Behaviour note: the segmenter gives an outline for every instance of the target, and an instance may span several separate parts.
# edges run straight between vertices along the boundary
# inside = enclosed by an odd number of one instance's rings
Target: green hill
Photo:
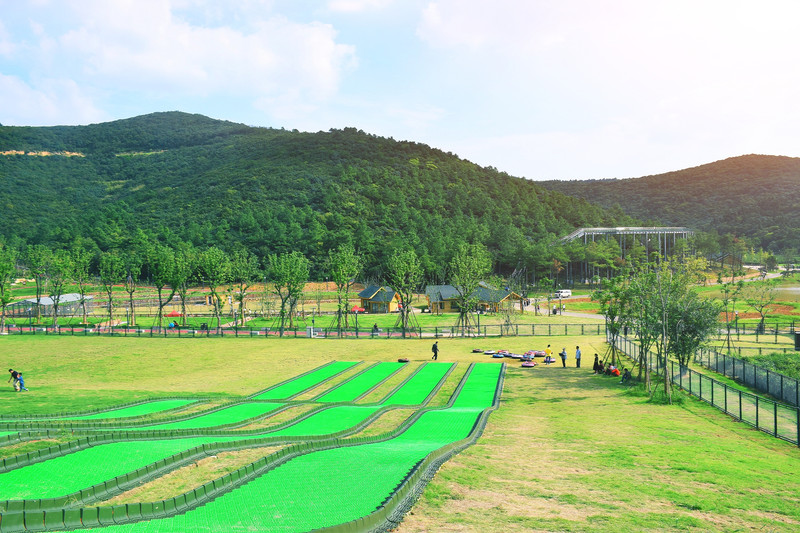
[[[298,249],[318,268],[328,249],[351,240],[367,258],[368,272],[376,275],[390,252],[407,242],[417,250],[429,275],[438,276],[457,242],[482,242],[489,247],[501,272],[525,263],[546,264],[546,244],[577,227],[626,224],[632,221],[618,209],[606,210],[490,168],[484,168],[422,144],[377,137],[352,128],[313,133],[254,127],[171,111],[101,124],[71,127],[0,127],[0,237],[17,248],[36,242],[59,248],[80,239],[97,249],[125,248],[140,230],[164,243],[190,242],[197,246],[216,245],[228,250],[242,245],[259,255]]]
[[[609,208],[619,206],[632,217],[664,224],[686,226],[710,232],[727,233],[748,237],[765,249],[776,251],[800,248],[800,158],[757,155],[745,155],[675,172],[632,179],[539,182],[539,184],[552,190],[579,197]]]

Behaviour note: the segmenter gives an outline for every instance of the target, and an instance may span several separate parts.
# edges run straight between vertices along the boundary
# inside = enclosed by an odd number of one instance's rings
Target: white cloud
[[[61,80],[50,79],[42,80],[33,87],[17,77],[0,74],[0,101],[4,102],[2,118],[3,125],[24,125],[28,126],[100,122],[109,118],[105,113],[95,107],[90,97],[82,92],[79,86],[71,80]]]
[[[179,98],[235,98],[254,107],[274,109],[268,102],[274,102],[283,109],[308,110],[323,104],[338,91],[343,76],[357,66],[355,47],[337,42],[337,32],[328,24],[295,22],[271,12],[271,2],[253,0],[226,7],[209,1],[167,0],[77,0],[50,6],[61,18],[69,20],[64,31],[58,31],[52,19],[35,20],[30,24],[32,44],[26,44],[28,56],[18,62],[26,61],[29,80],[45,72],[51,77],[71,78],[88,93],[106,94],[113,99],[122,93],[139,95],[140,100],[162,101]],[[0,26],[0,54],[10,47]],[[240,18],[247,18],[246,23],[238,24]]]
[[[384,8],[392,3],[392,0],[328,0],[328,10],[335,12],[355,13],[360,12]]]

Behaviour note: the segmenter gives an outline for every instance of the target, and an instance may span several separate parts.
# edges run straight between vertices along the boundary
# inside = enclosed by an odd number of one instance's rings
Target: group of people
[[[545,350],[545,354],[544,363],[547,365],[557,362],[553,356],[552,352],[551,345],[548,344]],[[581,357],[581,351],[578,345],[577,347],[576,345],[575,352],[576,367],[580,369]],[[566,368],[566,362],[568,355],[566,348],[564,347],[558,355],[560,356],[562,362],[562,366]]]
[[[16,392],[25,391],[30,391],[25,386],[24,378],[22,372],[17,371],[13,369],[9,369],[10,377],[8,381],[10,383],[12,383],[12,386]]]
[[[606,366],[603,362],[599,361],[599,357],[595,353],[594,374],[611,376],[616,377],[621,377],[620,383],[626,383],[630,380],[631,376],[630,370],[625,367],[623,367],[622,371],[616,366],[610,363]]]

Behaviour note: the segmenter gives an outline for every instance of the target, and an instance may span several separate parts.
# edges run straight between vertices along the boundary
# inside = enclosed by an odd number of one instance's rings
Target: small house
[[[482,282],[469,299],[476,300],[476,310],[487,312],[497,312],[505,302],[512,301],[520,302],[521,297],[512,291],[505,289],[495,289]],[[453,285],[428,285],[425,292],[428,303],[428,307],[431,313],[450,312],[459,312],[460,292]]]
[[[369,313],[388,313],[397,311],[400,306],[401,299],[399,294],[389,287],[372,285],[366,288],[358,294],[361,302],[360,307]]]

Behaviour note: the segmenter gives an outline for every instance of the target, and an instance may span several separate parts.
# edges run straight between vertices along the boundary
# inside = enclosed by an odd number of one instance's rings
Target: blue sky
[[[793,0],[671,0],[665,3],[636,0],[317,0],[0,0],[0,124],[36,126],[97,123],[164,110],[179,110],[259,126],[316,131],[352,126],[377,135],[426,143],[475,162],[530,179],[636,177],[670,171],[747,153],[800,156],[800,107],[796,103],[800,82],[796,55],[800,47],[800,3]]]

